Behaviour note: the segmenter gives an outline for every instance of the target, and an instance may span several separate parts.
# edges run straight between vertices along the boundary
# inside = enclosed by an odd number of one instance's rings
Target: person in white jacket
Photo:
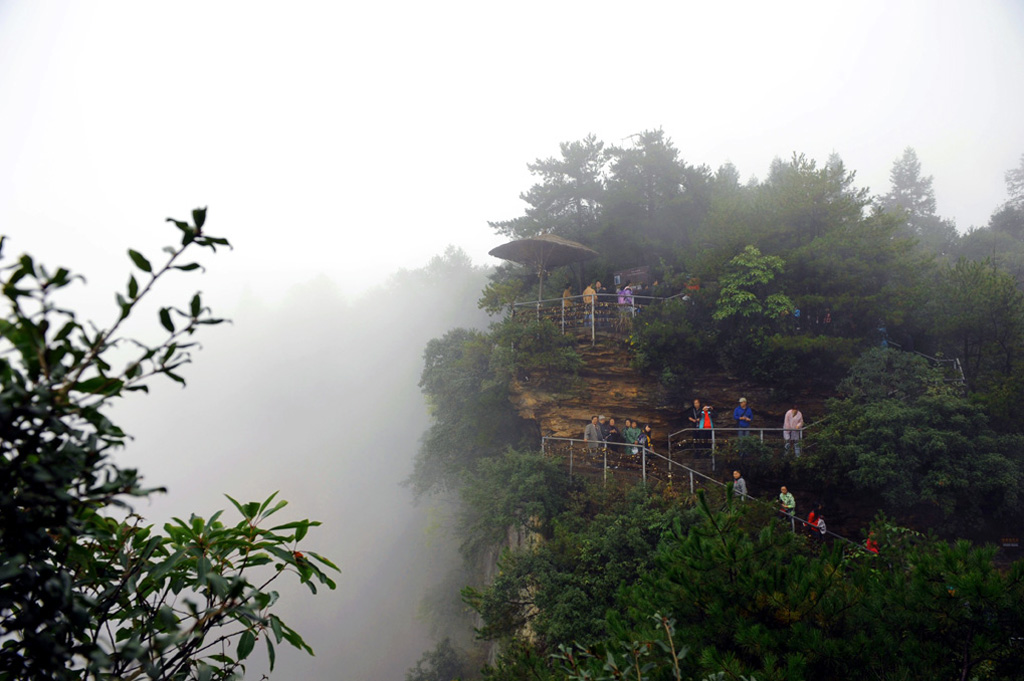
[[[804,426],[803,416],[795,404],[785,415],[783,427],[784,428],[783,435],[785,442],[785,452],[788,453],[792,443],[795,456],[800,458],[801,452],[801,446],[802,430]]]

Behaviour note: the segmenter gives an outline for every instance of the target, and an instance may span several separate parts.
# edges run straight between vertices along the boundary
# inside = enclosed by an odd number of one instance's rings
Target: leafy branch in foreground
[[[298,633],[270,611],[280,595],[269,587],[285,573],[292,573],[315,594],[318,584],[336,588],[324,569],[338,571],[334,563],[312,551],[298,551],[298,544],[319,521],[300,520],[267,527],[267,519],[288,504],[284,500],[273,504],[276,493],[262,502],[240,503],[228,497],[242,519],[232,527],[220,522],[222,511],[207,519],[192,515],[187,521],[177,518],[164,526],[165,537],[154,533],[134,515],[125,523],[108,518],[97,518],[97,531],[77,546],[82,562],[74,562],[76,584],[94,605],[88,636],[95,646],[88,670],[127,679],[144,674],[151,678],[233,678],[254,649],[257,639],[263,637],[273,671],[277,644],[284,642],[309,653],[313,652]]]
[[[218,514],[208,520],[196,517],[166,525],[167,536],[156,535],[127,505],[126,498],[147,496],[159,490],[143,488],[137,470],[118,467],[109,457],[113,448],[123,446],[128,436],[103,413],[113,400],[133,391],[147,391],[147,380],[159,374],[184,384],[179,368],[191,361],[192,336],[201,326],[221,324],[195,293],[185,306],[157,309],[163,339],[152,345],[121,335],[122,325],[168,273],[203,269],[183,256],[196,249],[229,246],[228,240],[203,233],[206,209],[193,210],[193,223],[170,219],[181,233],[180,244],[165,248],[168,257],[156,267],[142,252],[128,250],[135,269],[117,300],[116,318],[104,329],[83,321],[55,300],[63,289],[83,278],[62,267],[52,271],[25,254],[9,264],[4,262],[0,237],[0,292],[7,306],[0,325],[0,679],[134,678],[144,674],[154,679],[227,678],[233,675],[264,633],[273,667],[273,639],[308,650],[300,636],[269,611],[278,596],[266,588],[284,572],[293,572],[315,592],[317,583],[335,586],[319,566],[337,568],[313,552],[300,553],[296,545],[316,523],[306,520],[265,528],[264,521],[285,503],[234,504],[244,519],[232,528],[221,525]],[[126,362],[121,370],[113,369],[114,356]]]

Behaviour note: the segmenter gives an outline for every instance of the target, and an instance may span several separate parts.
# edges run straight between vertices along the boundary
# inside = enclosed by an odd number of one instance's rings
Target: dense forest
[[[517,372],[541,366],[571,382],[582,361],[574,341],[549,323],[505,315],[514,301],[538,298],[536,271],[513,263],[497,268],[479,301],[497,319],[488,332],[456,329],[428,343],[421,383],[433,414],[409,483],[421,497],[451,500],[465,563],[462,614],[449,593],[428,598],[442,636],[406,679],[819,679],[1017,679],[1024,652],[1024,566],[986,540],[1019,532],[1024,474],[1024,429],[1014,409],[1024,396],[1024,162],[1006,173],[1007,201],[995,207],[988,225],[963,232],[937,214],[932,182],[911,147],[893,162],[888,191],[873,196],[835,154],[821,163],[799,154],[772,162],[765,178],[742,181],[738,168],[691,165],[660,129],[634,136],[628,146],[607,146],[593,136],[561,145],[560,154],[528,164],[537,181],[523,196],[525,214],[489,226],[512,240],[550,233],[591,247],[599,258],[546,272],[545,292],[573,290],[631,268],[648,267],[654,296],[689,295],[650,308],[636,318],[627,344],[630,365],[681,412],[705,375],[718,372],[761,386],[780,403],[811,388],[829,398],[802,458],[783,462],[767,452],[764,465],[780,467],[800,485],[871,506],[878,516],[848,543],[825,543],[789,529],[771,508],[725,496],[602,486],[569,476],[560,461],[540,454],[538,425],[520,417],[507,398]],[[951,382],[934,360],[959,359],[961,380]],[[871,533],[879,552],[857,549]],[[474,626],[476,641],[457,633]],[[501,551],[495,571],[485,567]]]

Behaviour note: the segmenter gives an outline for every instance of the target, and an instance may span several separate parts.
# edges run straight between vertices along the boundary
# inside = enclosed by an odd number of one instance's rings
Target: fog
[[[420,599],[460,558],[447,546],[445,531],[435,526],[444,512],[427,502],[414,506],[410,491],[402,486],[427,423],[427,409],[417,387],[425,342],[453,326],[479,326],[487,322],[475,305],[485,275],[454,253],[419,270],[402,272],[353,300],[347,300],[322,276],[290,290],[280,304],[268,305],[243,300],[235,309],[216,311],[232,318],[233,324],[205,328],[193,364],[184,371],[188,387],[154,380],[151,395],[134,394],[117,408],[113,419],[135,438],[119,457],[122,464],[140,468],[147,484],[167,486],[168,492],[136,507],[138,512],[156,523],[193,512],[205,516],[227,507],[226,522],[234,512],[224,494],[241,501],[262,500],[275,490],[291,504],[280,514],[288,519],[309,518],[323,521],[302,543],[339,564],[338,589],[312,596],[304,585],[281,585],[280,616],[303,635],[316,652],[315,658],[280,648],[276,672],[282,678],[335,679],[399,679],[432,643],[428,624],[419,614]],[[259,678],[265,656],[261,643],[254,654],[247,678]]]

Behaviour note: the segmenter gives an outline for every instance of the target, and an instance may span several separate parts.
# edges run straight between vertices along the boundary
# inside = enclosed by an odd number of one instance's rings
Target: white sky
[[[172,238],[161,221],[209,204],[211,232],[229,237],[238,249],[216,267],[230,290],[270,295],[323,272],[347,291],[362,290],[397,267],[418,267],[452,242],[483,263],[497,240],[485,223],[522,214],[518,194],[532,183],[525,164],[591,132],[610,145],[639,130],[662,126],[690,163],[734,162],[744,177],[765,175],[771,159],[798,151],[822,161],[835,150],[875,194],[887,190],[889,167],[907,145],[916,147],[926,173],[934,175],[940,213],[964,228],[983,224],[1005,196],[1003,175],[1024,153],[1024,4],[1017,2],[667,2],[367,3],[0,2],[0,231],[13,238],[9,247],[96,274],[92,259],[133,246],[154,251]],[[119,283],[127,261],[116,260]]]

